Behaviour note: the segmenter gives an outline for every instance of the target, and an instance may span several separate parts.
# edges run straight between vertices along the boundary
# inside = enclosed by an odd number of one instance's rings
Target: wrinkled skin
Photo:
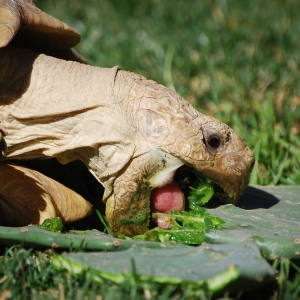
[[[5,138],[8,148],[6,159],[25,159],[39,157],[55,157],[64,164],[77,159],[81,159],[106,189],[103,200],[106,204],[106,215],[113,235],[123,234],[131,236],[143,233],[148,229],[150,210],[150,193],[153,188],[163,186],[171,182],[176,169],[184,164],[194,168],[208,176],[236,201],[247,184],[254,159],[253,153],[232,129],[214,118],[202,115],[179,95],[164,87],[139,75],[123,71],[118,68],[104,69],[60,60],[26,50],[21,50],[8,47],[0,50],[0,71],[1,85],[5,87],[0,93],[0,120],[7,133]]]
[[[41,11],[29,0],[0,0],[0,103],[0,160],[45,158],[56,157],[62,164],[81,159],[105,189],[103,200],[106,204],[106,216],[112,233],[116,236],[120,234],[131,236],[144,233],[148,229],[150,216],[150,195],[153,188],[164,186],[172,181],[175,172],[181,165],[186,165],[203,173],[211,179],[229,195],[233,201],[237,201],[248,181],[254,161],[253,153],[233,130],[226,125],[211,117],[202,115],[179,95],[161,85],[136,74],[123,71],[118,68],[104,69],[81,64],[72,60],[87,63],[83,58],[70,49],[80,41],[80,35],[65,24]]]

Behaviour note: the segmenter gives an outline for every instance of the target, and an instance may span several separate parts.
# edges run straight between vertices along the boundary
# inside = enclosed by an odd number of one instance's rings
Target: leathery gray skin
[[[163,86],[142,76],[115,68],[105,69],[62,60],[23,49],[17,49],[9,46],[0,50],[0,83],[3,88],[0,91],[0,117],[1,125],[7,132],[5,139],[8,149],[6,159],[31,159],[39,157],[55,157],[63,164],[77,159],[82,160],[105,189],[103,200],[106,204],[106,217],[112,234],[131,236],[144,233],[148,229],[150,216],[150,195],[153,188],[163,186],[171,182],[176,171],[181,165],[186,165],[206,175],[236,202],[247,184],[254,161],[254,154],[231,128],[212,117],[201,114],[179,95]]]

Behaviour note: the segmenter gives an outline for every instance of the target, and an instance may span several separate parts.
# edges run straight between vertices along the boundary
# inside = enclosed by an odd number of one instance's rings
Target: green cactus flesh
[[[198,245],[205,241],[206,239],[205,233],[211,229],[223,229],[222,223],[226,223],[220,218],[218,218],[206,212],[206,210],[202,207],[211,199],[214,194],[213,184],[212,181],[200,173],[195,171],[194,173],[196,177],[195,181],[189,186],[189,190],[185,192],[187,200],[186,207],[186,211],[172,211],[168,214],[164,213],[152,213],[153,218],[160,216],[167,217],[171,222],[171,228],[165,229],[157,227],[148,231],[142,235],[133,237],[138,240],[147,241],[159,241],[164,242],[173,241],[185,244],[191,244]]]
[[[191,283],[212,293],[228,290],[234,292],[241,290],[245,291],[255,289],[268,283],[274,279],[274,270],[261,256],[258,247],[253,243],[244,243],[220,245],[204,245],[196,247],[191,247],[179,249],[149,249],[141,247],[132,248],[121,252],[73,253],[58,256],[53,259],[52,265],[58,269],[64,268],[76,274],[88,269],[94,276],[94,281],[101,281],[102,277],[113,281],[117,283],[123,283],[130,276],[138,277],[139,280],[150,280],[162,283],[185,284]]]
[[[34,225],[36,226],[47,231],[54,232],[61,232],[63,228],[63,224],[61,218],[59,217],[55,217],[53,218],[47,219],[40,225]]]
[[[226,221],[223,226],[226,230],[211,230],[206,233],[206,242],[222,244],[225,243],[233,243],[245,241],[253,241],[258,245],[264,257],[270,261],[279,257],[287,257],[291,259],[300,259],[300,253],[300,186],[275,186],[271,187],[248,187],[244,195],[238,203],[239,207],[229,204],[206,210],[211,214]]]

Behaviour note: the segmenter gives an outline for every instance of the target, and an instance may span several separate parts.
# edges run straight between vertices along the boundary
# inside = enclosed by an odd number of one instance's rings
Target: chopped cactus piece
[[[200,244],[206,240],[205,233],[211,229],[221,229],[223,228],[221,224],[226,223],[220,218],[211,216],[203,207],[211,198],[214,194],[213,183],[203,175],[200,173],[195,171],[197,179],[191,188],[188,197],[188,205],[189,211],[184,211],[180,212],[175,210],[168,214],[160,213],[154,213],[152,218],[161,217],[166,217],[172,220],[170,229],[166,229],[157,227],[148,231],[143,235],[136,236],[135,239],[139,240],[163,242],[174,241],[185,244],[193,244],[195,245]]]
[[[191,189],[189,194],[188,197],[189,206],[191,210],[196,210],[199,206],[203,206],[204,205],[211,199],[214,194],[213,184],[211,180],[210,180],[202,174],[198,172],[195,171],[196,176],[198,180],[189,188]]]
[[[155,228],[146,232],[144,235],[136,236],[135,239],[140,240],[154,241],[161,242],[174,241],[179,242],[185,244],[200,244],[206,240],[205,233],[206,232],[211,229],[223,229],[222,224],[225,222],[220,218],[214,217],[205,212],[206,211],[201,207],[202,211],[200,213],[200,209],[188,212],[183,211],[183,212],[174,211],[170,214],[159,214],[172,218],[173,222],[172,228],[170,229]]]
[[[53,217],[55,218],[50,218],[45,220],[42,224],[38,225],[34,225],[44,230],[46,230],[52,232],[58,232],[60,233],[62,231],[63,227],[62,221],[60,217]]]

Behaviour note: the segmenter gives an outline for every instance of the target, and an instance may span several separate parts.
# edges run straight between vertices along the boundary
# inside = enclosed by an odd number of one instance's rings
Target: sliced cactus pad
[[[210,243],[216,243],[220,244],[227,243],[233,243],[245,241],[254,241],[259,247],[263,256],[267,259],[276,259],[278,256],[287,257],[291,259],[300,259],[300,186],[274,186],[272,187],[248,187],[244,195],[238,203],[239,208],[230,204],[226,205],[222,205],[216,208],[208,209],[208,213],[221,218],[227,223],[223,224],[226,230],[212,230],[206,234],[207,238],[206,241]]]
[[[59,269],[65,268],[74,274],[79,273],[87,269],[94,272],[94,280],[105,278],[113,281],[117,283],[123,283],[130,276],[138,277],[139,280],[151,280],[162,283],[184,284],[191,283],[212,293],[228,290],[234,292],[241,290],[246,291],[253,290],[266,284],[273,280],[274,276],[274,270],[261,256],[258,248],[255,244],[251,243],[244,243],[221,245],[205,245],[180,249],[149,249],[141,247],[137,247],[118,252],[78,253],[71,253],[53,258],[53,266]]]

